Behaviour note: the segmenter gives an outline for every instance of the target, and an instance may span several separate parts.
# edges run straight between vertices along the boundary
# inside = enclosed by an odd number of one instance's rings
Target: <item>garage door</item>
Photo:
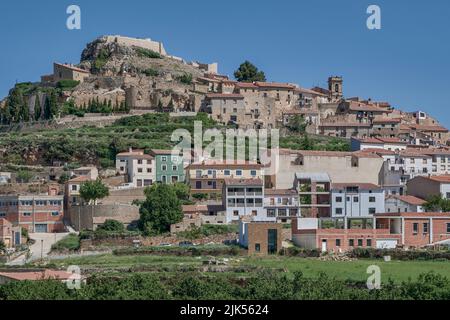
[[[395,239],[382,239],[376,241],[376,247],[379,249],[392,249],[396,248],[398,241]]]
[[[38,233],[47,233],[47,224],[36,224],[35,227],[35,232]]]

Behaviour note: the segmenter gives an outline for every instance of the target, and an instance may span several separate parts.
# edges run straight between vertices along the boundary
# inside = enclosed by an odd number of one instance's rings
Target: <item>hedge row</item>
[[[355,248],[347,254],[351,257],[356,258],[382,259],[386,256],[390,256],[393,260],[450,260],[450,250],[443,250],[439,251],[435,250],[412,250],[390,249],[359,248]]]

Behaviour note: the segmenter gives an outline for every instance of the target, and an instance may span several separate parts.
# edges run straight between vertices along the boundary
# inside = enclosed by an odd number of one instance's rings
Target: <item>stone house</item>
[[[75,66],[70,64],[66,64],[54,63],[53,82],[58,82],[62,80],[72,80],[82,82],[87,78],[90,76],[90,72],[86,70],[76,67]]]

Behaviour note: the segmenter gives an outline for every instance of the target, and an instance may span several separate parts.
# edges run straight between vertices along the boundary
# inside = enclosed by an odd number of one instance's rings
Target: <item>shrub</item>
[[[155,77],[159,75],[159,72],[156,70],[152,68],[147,68],[149,69],[145,69],[142,73],[146,75],[147,76],[151,77]]]
[[[356,248],[348,253],[349,256],[355,258],[381,259],[385,256],[390,256],[391,259],[398,260],[450,260],[450,251],[448,250],[436,251],[438,250],[407,250],[409,251],[398,249],[386,249],[364,248]]]
[[[200,227],[194,227],[188,231],[178,232],[176,236],[188,239],[197,239],[213,235],[221,234],[238,233],[238,225],[209,225],[205,224]]]
[[[105,222],[97,228],[97,230],[101,230],[115,232],[123,232],[125,229],[124,224],[116,220],[108,219]]]
[[[280,254],[283,255],[293,257],[300,257],[304,258],[311,257],[320,257],[321,254],[319,250],[315,249],[307,249],[296,247],[290,247],[280,251]]]
[[[188,84],[188,85],[192,83],[193,76],[191,75],[193,74],[185,73],[184,74],[176,77],[177,80],[182,83],[187,84]]]
[[[74,88],[79,85],[80,81],[72,80],[60,80],[57,84],[57,88],[58,88],[64,91],[66,90],[70,90]]]
[[[138,56],[140,57],[144,57],[154,59],[162,59],[162,56],[158,53],[152,50],[144,48],[138,47],[136,47],[135,50]]]

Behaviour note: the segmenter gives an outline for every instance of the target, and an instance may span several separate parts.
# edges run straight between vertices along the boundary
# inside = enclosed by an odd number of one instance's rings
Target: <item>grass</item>
[[[381,260],[334,261],[323,261],[312,258],[302,258],[278,256],[261,258],[245,257],[233,257],[230,266],[241,267],[258,268],[259,272],[261,268],[278,270],[282,269],[292,275],[293,271],[302,271],[305,277],[316,278],[321,272],[340,280],[349,280],[366,281],[368,277],[367,268],[372,265],[380,266],[382,282],[387,282],[390,278],[395,282],[407,281],[409,279],[416,280],[420,274],[432,271],[436,273],[450,278],[450,262],[446,261],[397,261],[385,262]],[[66,259],[54,262],[56,267],[71,265],[102,268],[144,267],[166,268],[174,271],[177,267],[200,267],[205,257],[195,257],[143,255],[115,256],[111,254],[98,256]],[[215,273],[214,276],[242,276],[244,274],[232,271]],[[246,276],[251,275],[247,271]]]
[[[269,257],[260,259],[254,258],[248,258],[244,260],[243,265],[258,266],[268,268],[282,268],[291,273],[295,271],[302,271],[305,276],[310,277],[317,277],[322,271],[329,276],[342,280],[350,279],[363,281],[367,280],[368,275],[366,272],[368,267],[372,265],[380,266],[382,282],[386,282],[390,278],[395,281],[406,281],[410,278],[415,280],[420,274],[432,271],[450,278],[450,261],[397,261],[385,262],[381,260],[375,260],[363,259],[355,261],[322,261],[317,259],[311,258],[279,257]]]
[[[65,250],[71,251],[75,251],[79,249],[80,245],[80,241],[78,235],[74,234],[69,234],[69,235],[59,241],[53,245],[52,246],[52,251],[67,251]]]
[[[107,268],[120,267],[135,267],[141,265],[148,265],[160,267],[172,266],[189,265],[200,266],[202,260],[197,257],[189,257],[167,256],[147,255],[117,256],[110,254],[105,254],[105,255],[74,258],[54,261],[54,265],[58,267],[70,265],[76,265],[88,267],[103,267]]]

